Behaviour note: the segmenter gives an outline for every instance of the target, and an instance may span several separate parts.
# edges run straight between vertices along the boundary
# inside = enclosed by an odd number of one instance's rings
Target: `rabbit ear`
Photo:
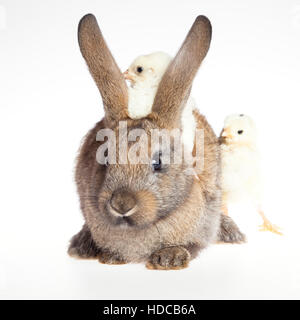
[[[95,81],[98,88],[101,94],[105,110],[106,116],[110,121],[117,121],[127,117],[127,112],[128,96],[127,87],[123,76],[107,46],[100,30],[96,19],[91,13],[83,17],[80,22],[78,28],[78,40],[81,52],[88,66],[90,72]]]
[[[206,55],[210,45],[212,31],[210,21],[204,16],[198,16],[196,19],[180,49],[175,57],[168,67],[161,81],[154,101],[150,118],[155,119],[160,126],[168,128],[178,126],[180,122],[181,114],[184,105],[189,95],[192,83],[198,69],[202,61]]]

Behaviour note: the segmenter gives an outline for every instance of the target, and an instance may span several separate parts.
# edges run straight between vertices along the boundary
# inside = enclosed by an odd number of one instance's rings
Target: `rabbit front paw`
[[[185,268],[188,266],[190,259],[190,254],[188,250],[183,247],[179,246],[174,246],[172,247],[167,247],[154,252],[150,257],[146,265],[147,269],[166,270],[176,270]]]

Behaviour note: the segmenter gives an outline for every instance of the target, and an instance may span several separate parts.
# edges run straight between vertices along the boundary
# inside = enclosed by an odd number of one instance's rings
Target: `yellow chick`
[[[254,122],[250,117],[243,114],[235,114],[227,116],[224,122],[224,127],[219,138],[221,150],[221,159],[222,169],[221,182],[223,194],[223,212],[228,215],[228,203],[235,202],[245,201],[254,205],[264,222],[260,227],[260,231],[270,231],[278,234],[282,234],[277,226],[272,224],[266,217],[262,209],[262,179],[260,169],[260,156],[257,145],[257,130]]]
[[[131,64],[129,68],[124,73],[125,79],[130,81],[130,86],[128,91],[129,95],[128,112],[131,119],[138,119],[147,116],[151,112],[152,106],[157,90],[158,86],[163,75],[172,59],[169,55],[163,52],[155,52],[150,54],[137,57]]]

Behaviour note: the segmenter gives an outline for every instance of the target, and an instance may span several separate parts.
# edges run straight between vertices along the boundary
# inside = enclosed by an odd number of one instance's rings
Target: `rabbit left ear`
[[[95,81],[98,88],[101,94],[105,110],[106,117],[110,121],[116,121],[127,118],[128,92],[125,80],[112,55],[106,44],[102,34],[100,30],[96,19],[91,13],[83,17],[80,22],[78,28],[78,39],[81,52],[88,66],[90,72]]]

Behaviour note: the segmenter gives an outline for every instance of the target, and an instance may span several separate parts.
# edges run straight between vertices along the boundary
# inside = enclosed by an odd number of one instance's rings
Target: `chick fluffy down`
[[[228,202],[246,201],[258,205],[261,203],[262,191],[262,182],[260,168],[260,155],[256,143],[256,129],[254,123],[250,117],[237,115],[233,115],[225,118],[224,129],[231,138],[224,143],[221,144],[222,174],[221,180],[224,196]],[[239,130],[243,130],[242,136],[237,133]]]

